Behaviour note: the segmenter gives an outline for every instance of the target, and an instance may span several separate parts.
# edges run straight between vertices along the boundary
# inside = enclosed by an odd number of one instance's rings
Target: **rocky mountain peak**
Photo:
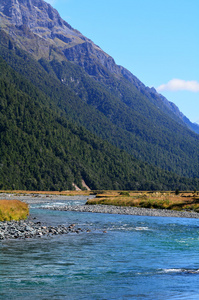
[[[9,20],[12,25],[20,26],[25,24],[34,32],[39,32],[39,27],[42,33],[42,28],[47,28],[51,29],[55,27],[64,28],[68,28],[68,30],[73,30],[71,26],[61,18],[59,14],[56,9],[55,9],[49,4],[42,0],[0,0],[0,9],[1,15],[5,17]]]
[[[37,60],[43,57],[50,60],[57,58],[63,61],[65,56],[64,52],[66,49],[90,40],[84,37],[81,33],[71,27],[67,22],[62,19],[56,9],[55,9],[49,4],[42,0],[0,0],[0,27],[10,35],[18,46],[32,54]]]
[[[18,25],[22,25],[23,23],[22,16],[19,3],[18,0],[1,0],[0,3],[0,12],[10,20],[13,24]]]
[[[49,4],[42,0],[0,0],[0,11],[1,23],[6,24],[7,29],[7,33],[13,37],[18,45],[32,54],[38,59],[43,56],[50,59],[55,58],[51,54],[53,45],[54,47],[53,51],[58,51],[62,52],[61,61],[63,57],[78,64],[84,68],[88,74],[97,78],[98,75],[106,73],[104,67],[112,73],[119,75],[121,71],[110,56],[103,51],[89,39],[84,36],[78,31],[72,28],[67,22],[62,19],[56,9],[55,9]],[[33,42],[33,38],[30,34],[30,30],[35,36],[35,42]],[[40,47],[35,48],[34,44],[36,44]],[[32,40],[31,45],[30,44],[30,35]],[[50,45],[47,47],[46,42]]]
[[[99,46],[95,45],[92,41],[70,26],[67,22],[62,19],[57,11],[48,3],[42,0],[0,0],[0,29],[3,29],[15,42],[17,46],[30,53],[38,60],[44,58],[50,61],[54,59],[61,61],[68,60],[78,65],[96,80],[110,85],[110,77],[113,76],[117,79],[125,81],[130,88],[133,86],[146,97],[156,106],[174,119],[178,118],[178,122],[182,122],[186,123],[188,127],[193,129],[190,122],[185,121],[184,117],[175,106],[161,95],[157,93],[155,89],[149,89],[129,71],[121,66],[117,65],[112,57],[103,51]],[[119,97],[124,101],[127,100],[122,98],[122,93],[118,92]],[[116,92],[114,85],[113,86],[114,92]]]

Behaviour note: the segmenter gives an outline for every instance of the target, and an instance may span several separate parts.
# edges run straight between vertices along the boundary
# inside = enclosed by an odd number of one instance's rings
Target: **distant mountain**
[[[199,135],[199,125],[195,123],[192,123],[179,109],[175,104],[169,101],[162,95],[157,93],[157,92],[153,87],[151,90],[150,88],[152,98],[155,99],[156,99],[156,103],[154,102],[155,105],[159,107],[160,105],[161,107],[161,100],[164,105],[161,108],[163,112],[164,112],[170,116],[171,118],[171,112],[176,116],[178,117],[178,122],[180,123],[179,119],[180,120],[190,129],[196,133],[198,133]],[[165,108],[166,107],[170,110],[166,110]]]
[[[42,0],[0,0],[0,55],[13,73],[14,78],[22,82],[20,88],[13,84],[12,89],[17,88],[17,94],[25,93],[24,97],[28,99],[28,103],[33,101],[36,94],[41,94],[35,108],[45,101],[45,109],[51,117],[52,129],[48,125],[47,119],[41,118],[44,123],[39,126],[48,128],[48,132],[55,131],[61,132],[65,130],[63,124],[68,123],[78,131],[85,131],[88,150],[93,142],[88,139],[89,133],[94,140],[96,145],[106,143],[102,146],[112,150],[99,156],[96,166],[94,158],[90,159],[87,170],[85,161],[81,163],[82,155],[78,145],[81,139],[79,135],[71,139],[78,141],[75,159],[71,156],[74,151],[70,150],[70,162],[78,161],[76,167],[69,163],[70,180],[65,186],[69,186],[74,182],[81,185],[81,179],[93,188],[152,188],[169,189],[175,187],[177,182],[183,182],[183,186],[192,187],[197,185],[197,180],[183,179],[178,176],[199,177],[199,136],[193,132],[189,130],[193,124],[185,125],[185,117],[180,112],[177,107],[154,90],[147,87],[125,68],[116,65],[113,59],[90,40],[74,29],[59,16],[58,12]],[[56,152],[53,139],[45,142],[50,146],[53,162]],[[67,145],[59,134],[56,138],[59,142],[58,149],[66,149]],[[101,163],[104,168],[105,182],[100,184],[99,176]],[[167,173],[151,166],[145,171],[146,163],[179,175]],[[52,187],[53,183],[50,175],[45,178],[42,188],[46,188],[47,177]],[[36,143],[42,140],[39,133],[33,134]],[[12,117],[14,125],[24,121],[16,121],[18,117],[15,113]],[[58,180],[57,187],[63,186],[64,177]],[[112,163],[107,165],[107,170],[103,164],[107,163],[110,154]],[[5,81],[6,67],[0,71]],[[127,163],[122,167],[122,160],[129,162],[130,170]],[[65,132],[62,136],[73,136],[70,130],[70,134]],[[136,168],[142,170],[143,165],[143,173],[136,173]],[[57,151],[59,159],[64,151]],[[22,177],[22,169],[19,164],[18,169]],[[126,159],[120,158],[121,150]],[[9,108],[5,113],[9,120]],[[25,131],[25,127],[21,126],[19,130]],[[150,167],[153,172],[148,176]],[[103,152],[100,146],[96,146],[101,152]],[[43,133],[43,140],[48,139]],[[36,89],[32,96],[30,91]],[[116,168],[119,160],[121,166]],[[39,174],[39,166],[35,174]],[[35,178],[31,170],[31,178]],[[64,162],[60,160],[60,166]],[[59,124],[60,128],[55,130]],[[50,174],[50,163],[48,163]],[[135,179],[136,175],[139,180]]]
[[[197,121],[193,123],[194,125],[199,126],[199,121]]]

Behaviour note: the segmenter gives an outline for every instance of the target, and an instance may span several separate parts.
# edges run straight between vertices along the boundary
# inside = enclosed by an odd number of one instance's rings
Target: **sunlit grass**
[[[26,219],[29,213],[29,209],[27,204],[22,202],[18,200],[0,200],[0,221],[6,221],[17,220]]]
[[[194,210],[199,212],[199,196],[195,193],[184,193],[177,195],[173,192],[142,192],[137,193],[133,192],[118,192],[115,195],[106,193],[106,194],[101,193],[97,194],[96,198],[88,200],[87,203],[91,205],[94,204],[110,205],[135,207],[139,207],[155,209],[159,209],[182,210]]]

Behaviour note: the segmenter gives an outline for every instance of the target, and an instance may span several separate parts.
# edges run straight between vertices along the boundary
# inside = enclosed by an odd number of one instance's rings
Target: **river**
[[[59,211],[40,209],[41,205],[49,205],[47,204],[34,203],[30,205],[30,211],[32,216],[48,225],[73,224],[82,228],[91,230],[78,233],[23,240],[8,240],[0,242],[0,299],[25,299],[29,300],[36,299],[72,299],[84,300],[95,299],[148,299],[152,300],[185,299],[199,299],[199,290],[198,286],[199,272],[199,219],[139,216],[89,213],[82,212]],[[84,204],[86,200],[64,201],[64,203]],[[63,205],[62,201],[55,201],[55,205]]]

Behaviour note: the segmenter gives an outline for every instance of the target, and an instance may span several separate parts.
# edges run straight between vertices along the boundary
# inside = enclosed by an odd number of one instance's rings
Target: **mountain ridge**
[[[73,189],[77,186],[83,189],[83,182],[92,189],[133,189],[140,190],[147,189],[157,190],[174,189],[177,187],[181,189],[194,189],[199,187],[199,179],[187,179],[145,164],[136,160],[131,156],[96,137],[82,127],[78,127],[61,116],[61,111],[52,103],[50,108],[48,100],[45,95],[24,78],[20,76],[0,58],[0,135],[1,139],[0,156],[0,189],[59,190]]]
[[[107,70],[113,74],[118,78],[125,78],[137,88],[140,92],[146,94],[150,102],[155,104],[160,109],[169,116],[177,121],[178,123],[183,124],[195,132],[199,134],[199,127],[193,123],[181,113],[177,107],[155,91],[147,87],[135,76],[129,71],[123,67],[116,64],[113,58],[96,45],[77,30],[71,27],[67,22],[62,19],[57,11],[48,3],[42,0],[1,0],[0,7],[0,13],[1,23],[4,23],[4,29],[9,35],[13,37],[18,46],[32,54],[38,59],[44,57],[50,60],[54,58],[61,60],[67,59],[79,65],[91,76],[97,80],[105,82],[108,75]],[[18,39],[20,35],[33,40],[29,48],[29,42]],[[19,33],[16,35],[16,30]]]

